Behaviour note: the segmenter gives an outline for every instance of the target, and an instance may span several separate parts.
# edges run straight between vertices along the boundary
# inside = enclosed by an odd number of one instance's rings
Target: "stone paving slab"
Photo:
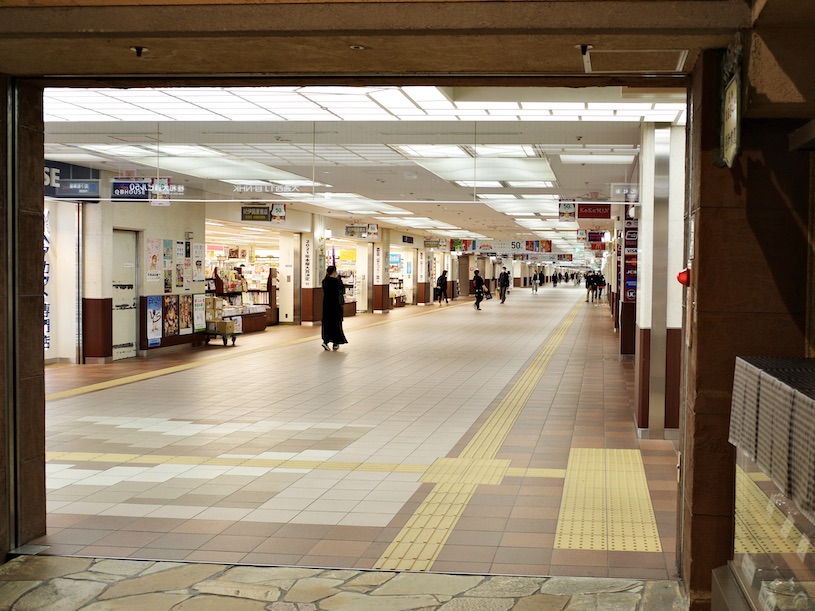
[[[590,578],[469,575],[246,566],[38,556],[20,556],[0,566],[0,611],[127,611],[133,609],[141,611],[430,611],[681,611],[687,608],[678,582]]]

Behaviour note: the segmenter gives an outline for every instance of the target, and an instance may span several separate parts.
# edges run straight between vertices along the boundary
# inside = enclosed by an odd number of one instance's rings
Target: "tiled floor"
[[[632,362],[620,358],[607,304],[584,303],[584,291],[568,285],[535,293],[516,288],[504,304],[486,302],[479,313],[465,300],[442,306],[400,308],[386,315],[361,315],[345,320],[349,344],[336,353],[320,349],[318,327],[281,326],[239,338],[236,347],[215,345],[103,366],[47,367],[48,535],[33,543],[47,547],[44,554],[254,564],[492,574],[584,576],[665,579],[675,578],[676,453],[671,441],[638,441],[633,419]]]

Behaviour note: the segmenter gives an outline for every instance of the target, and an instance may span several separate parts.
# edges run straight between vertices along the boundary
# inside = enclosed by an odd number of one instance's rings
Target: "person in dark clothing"
[[[447,270],[443,270],[442,274],[438,278],[436,284],[439,306],[444,298],[445,303],[449,303],[447,292],[447,286],[448,282],[447,275],[448,274]]]
[[[329,351],[329,343],[333,344],[333,350],[338,350],[340,345],[348,343],[342,329],[344,296],[345,287],[338,275],[336,266],[331,265],[327,267],[326,277],[322,280],[323,296],[322,329],[322,346],[324,350]]]
[[[595,276],[593,272],[589,271],[586,275],[585,281],[586,291],[587,289],[586,298],[586,302],[588,302],[590,297],[593,303],[596,293]]]
[[[595,277],[595,281],[597,297],[598,300],[602,299],[603,294],[603,290],[605,289],[607,283],[605,278],[602,273],[598,273]]]
[[[475,301],[474,308],[481,311],[480,304],[484,298],[484,279],[480,275],[479,270],[474,270],[473,284],[475,295]]]
[[[503,303],[505,302],[508,289],[510,281],[510,277],[506,267],[502,267],[502,271],[499,275],[498,280],[499,295],[501,300],[500,302]]]

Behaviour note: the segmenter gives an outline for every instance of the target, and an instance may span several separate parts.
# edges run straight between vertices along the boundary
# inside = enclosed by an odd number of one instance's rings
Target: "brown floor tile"
[[[200,534],[171,532],[173,533],[164,534],[150,542],[150,545],[144,547],[163,549],[194,550],[199,548],[214,537],[212,534]]]
[[[551,563],[553,565],[598,566],[608,566],[608,552],[596,550],[573,550],[553,549]]]
[[[154,541],[164,534],[160,532],[140,532],[121,530],[113,532],[98,540],[93,544],[96,546],[131,547],[136,549],[150,545]]]
[[[222,532],[227,528],[233,525],[233,522],[229,521],[201,520],[188,520],[174,528],[170,532],[179,533],[202,534],[218,534]]]
[[[437,560],[431,567],[431,571],[438,572],[480,574],[485,574],[490,572],[491,562],[470,562],[462,560],[455,561]]]
[[[437,562],[442,561],[479,562],[492,563],[494,557],[496,552],[496,548],[492,546],[454,545],[448,544],[443,547],[437,558]]]
[[[211,562],[228,564],[241,563],[246,554],[242,552],[234,552],[207,550],[195,550],[184,557],[184,560],[190,562]]]
[[[370,543],[365,541],[331,540],[320,540],[309,550],[306,556],[321,556],[344,557],[354,556],[359,557],[370,547]]]
[[[252,553],[265,554],[278,554],[287,555],[298,554],[301,556],[308,552],[314,545],[315,541],[312,539],[291,539],[275,537],[266,540],[253,550]]]
[[[504,532],[500,541],[500,547],[532,547],[544,549],[552,549],[554,542],[554,533],[530,533]]]
[[[511,547],[503,546],[496,551],[493,560],[494,563],[508,564],[526,564],[533,565],[538,564],[542,565],[550,563],[553,550],[549,549],[530,547]]]
[[[501,542],[503,534],[499,531],[482,531],[462,530],[454,529],[447,540],[446,545],[463,545],[488,546],[497,547]]]
[[[83,548],[78,552],[78,555],[100,558],[128,558],[140,548],[137,547],[130,548],[126,547],[122,547],[98,546],[94,545]]]
[[[222,531],[222,535],[247,536],[270,537],[283,525],[279,523],[243,522],[236,522]]]
[[[199,550],[228,551],[241,552],[248,553],[254,550],[261,544],[266,541],[265,537],[250,536],[228,535],[223,534],[216,535],[200,546]]]
[[[289,538],[320,539],[324,537],[335,527],[330,525],[294,524],[284,524],[275,534],[276,537]]]

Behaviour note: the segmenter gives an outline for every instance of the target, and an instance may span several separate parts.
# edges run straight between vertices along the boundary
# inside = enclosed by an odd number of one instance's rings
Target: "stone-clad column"
[[[736,355],[805,356],[805,335],[807,256],[809,154],[789,152],[788,136],[803,121],[745,118],[742,123],[742,148],[731,169],[717,165],[718,95],[720,88],[719,52],[709,51],[700,55],[693,72],[691,110],[686,254],[691,262],[691,278],[686,297],[684,367],[684,443],[682,450],[680,514],[683,581],[689,595],[691,609],[707,609],[710,603],[711,570],[727,563],[733,554],[735,499],[735,450],[728,442],[729,413]]]
[[[0,171],[0,208],[0,243],[7,247],[0,250],[0,271],[4,298],[0,304],[0,331],[3,335],[2,370],[3,410],[0,426],[0,548],[3,552],[45,534],[45,421],[43,327],[43,145],[42,88],[23,84],[17,87],[11,80],[1,79],[4,94],[0,107],[3,127],[1,139],[3,150],[13,141],[11,172],[6,174],[6,163]],[[6,106],[9,90],[13,100],[11,108]]]

